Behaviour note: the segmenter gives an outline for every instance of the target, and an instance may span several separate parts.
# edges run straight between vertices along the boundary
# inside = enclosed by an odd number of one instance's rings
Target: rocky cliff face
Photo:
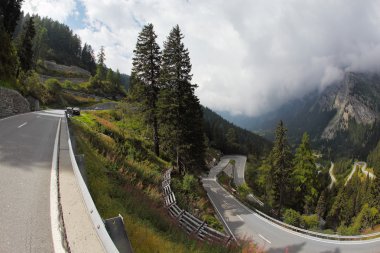
[[[339,131],[344,131],[348,129],[350,122],[354,122],[357,124],[369,126],[373,125],[376,121],[380,119],[378,108],[380,97],[377,96],[380,89],[380,80],[377,75],[350,73],[346,73],[344,79],[340,82],[327,88],[321,95],[317,102],[321,111],[329,111],[336,110],[336,113],[325,128],[321,136],[324,139],[330,140],[334,138]]]
[[[17,114],[28,112],[30,111],[30,106],[28,101],[18,92],[17,91],[1,87],[0,88],[0,118],[2,118],[10,116]]]

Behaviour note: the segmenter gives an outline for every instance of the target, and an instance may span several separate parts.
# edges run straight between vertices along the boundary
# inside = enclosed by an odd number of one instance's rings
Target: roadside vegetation
[[[236,252],[234,248],[227,248],[223,245],[210,245],[202,243],[194,239],[189,239],[188,235],[171,219],[164,207],[160,187],[162,179],[162,174],[171,164],[157,157],[152,150],[153,143],[149,138],[141,120],[140,114],[136,109],[136,104],[123,104],[124,108],[114,111],[83,112],[81,116],[72,118],[71,125],[76,140],[78,152],[84,154],[86,159],[86,168],[89,187],[91,194],[102,217],[112,217],[122,213],[125,220],[125,225],[133,247],[136,252],[183,252]],[[213,210],[198,181],[193,175],[187,174],[182,178],[174,177],[172,185],[178,201],[185,207],[212,225],[221,228],[220,224],[214,216]]]

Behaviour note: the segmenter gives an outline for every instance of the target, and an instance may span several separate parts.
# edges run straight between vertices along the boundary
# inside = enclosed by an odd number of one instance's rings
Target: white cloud
[[[75,0],[25,0],[22,5],[22,10],[26,13],[37,13],[41,16],[45,17],[46,16],[50,17],[63,23],[70,15],[75,14],[76,4]]]
[[[161,45],[174,25],[179,24],[185,36],[185,44],[189,49],[193,67],[193,81],[199,85],[197,92],[202,104],[218,110],[225,110],[237,114],[258,115],[280,105],[290,99],[304,94],[314,89],[321,89],[340,78],[344,71],[380,71],[380,0],[326,0],[322,2],[317,0],[257,0],[253,1],[245,0],[226,1],[210,0],[164,0],[80,0],[85,7],[86,25],[84,29],[77,30],[83,41],[89,42],[97,51],[102,44],[106,50],[107,64],[126,73],[130,73],[132,52],[135,46],[137,35],[143,25],[149,22],[153,23]],[[38,4],[51,1],[46,0],[40,1],[34,0]],[[74,1],[59,1],[63,3]]]

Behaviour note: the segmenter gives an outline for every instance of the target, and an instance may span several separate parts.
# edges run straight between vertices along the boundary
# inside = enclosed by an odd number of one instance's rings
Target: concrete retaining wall
[[[17,91],[1,87],[0,88],[0,118],[11,116],[16,114],[25,113],[30,111],[30,105],[28,101],[18,92]]]

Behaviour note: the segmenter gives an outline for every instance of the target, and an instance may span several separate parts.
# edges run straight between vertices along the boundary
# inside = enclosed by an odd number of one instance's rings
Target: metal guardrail
[[[188,233],[186,234],[195,235],[199,239],[203,241],[222,243],[228,245],[234,237],[231,235],[229,236],[214,229],[209,227],[206,222],[199,219],[194,216],[190,213],[180,208],[176,203],[176,199],[174,194],[171,189],[170,185],[171,177],[171,168],[163,174],[162,188],[164,199],[165,206],[166,206],[170,215],[179,222],[179,225]]]
[[[86,206],[90,217],[92,221],[96,232],[103,246],[107,253],[120,253],[111,238],[99,213],[84,181],[82,177],[77,163],[75,157],[72,146],[71,141],[68,125],[67,123],[68,140],[69,146],[69,152],[74,173],[78,181],[78,184],[80,189]]]
[[[276,219],[256,209],[255,212],[261,216],[267,219],[276,224],[291,230],[315,237],[326,239],[337,240],[345,241],[364,240],[373,239],[379,237],[380,237],[380,232],[373,233],[369,234],[352,236],[348,236],[333,234],[326,234],[312,231],[300,228],[287,224]]]

